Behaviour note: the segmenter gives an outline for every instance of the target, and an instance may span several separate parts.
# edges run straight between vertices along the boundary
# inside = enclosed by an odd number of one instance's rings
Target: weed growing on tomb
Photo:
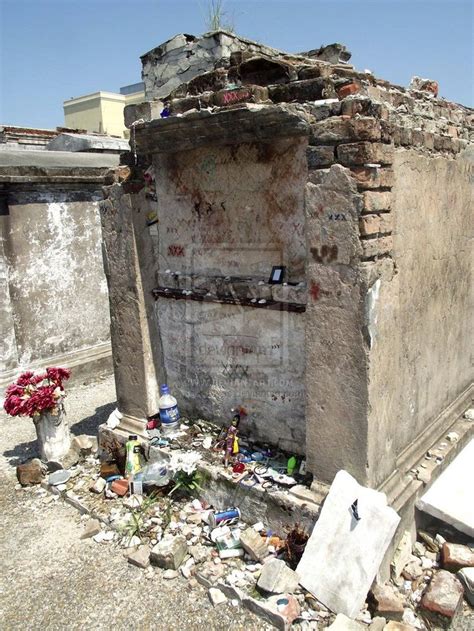
[[[225,8],[225,0],[208,0],[205,11],[206,11],[205,24],[207,30],[212,31],[220,30],[222,29],[230,32],[234,32],[235,28],[233,21],[229,19],[229,15]]]
[[[129,543],[133,536],[138,536],[141,540],[147,529],[145,524],[149,516],[150,509],[154,507],[158,501],[158,497],[156,493],[154,493],[142,499],[144,500],[139,507],[132,509],[129,523],[125,526],[124,526],[122,531]]]

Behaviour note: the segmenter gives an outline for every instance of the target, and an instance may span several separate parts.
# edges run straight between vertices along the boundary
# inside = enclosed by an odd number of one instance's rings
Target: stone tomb
[[[105,265],[110,291],[113,349],[119,409],[124,414],[119,431],[145,435],[145,419],[158,411],[159,383],[167,382],[185,415],[228,423],[232,407],[241,405],[248,411],[240,430],[259,440],[307,457],[308,469],[320,483],[330,484],[338,470],[345,469],[361,484],[387,492],[391,505],[402,504],[422,486],[406,474],[471,402],[473,374],[464,342],[473,335],[469,307],[472,288],[468,230],[473,164],[469,146],[472,112],[419,91],[407,91],[345,65],[275,52],[275,57],[234,55],[218,68],[174,89],[167,100],[171,116],[159,120],[151,102],[125,112],[133,127],[130,175],[109,187],[102,208]],[[285,266],[285,284],[268,283],[273,266]]]

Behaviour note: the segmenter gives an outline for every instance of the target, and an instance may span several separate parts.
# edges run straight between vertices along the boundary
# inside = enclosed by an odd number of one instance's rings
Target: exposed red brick
[[[340,163],[346,166],[357,165],[361,165],[369,163],[391,164],[393,160],[393,146],[382,143],[359,142],[355,143],[342,144],[337,147],[337,156]]]
[[[361,241],[362,245],[363,255],[365,258],[369,258],[389,253],[392,249],[393,245],[392,236],[387,236],[385,237],[377,238],[365,240]]]
[[[111,485],[111,490],[115,493],[120,496],[124,496],[128,493],[129,483],[127,479],[122,479],[120,480],[114,480]]]
[[[452,571],[456,571],[465,567],[474,567],[474,550],[467,546],[459,544],[445,543],[442,548],[441,555],[443,569],[444,568]]]
[[[325,144],[362,141],[381,141],[381,130],[380,121],[372,117],[368,117],[352,118],[348,116],[333,116],[312,125],[312,135],[317,144]]]
[[[364,236],[372,235],[380,233],[381,234],[386,234],[392,232],[392,215],[389,213],[382,213],[384,214],[362,215],[359,220],[360,234]]]
[[[385,192],[367,191],[363,193],[364,201],[364,205],[365,211],[370,212],[378,211],[383,210],[389,210],[391,206],[391,192]]]
[[[439,614],[448,618],[453,618],[462,605],[463,595],[464,590],[460,582],[455,576],[444,570],[439,570],[434,576],[427,588],[421,600],[421,607],[431,613]]]
[[[388,168],[372,166],[365,166],[361,167],[351,167],[351,172],[354,178],[357,180],[358,188],[362,190],[366,189],[391,188],[394,182],[394,174],[392,169]]]
[[[361,86],[353,82],[348,84],[344,85],[337,89],[337,94],[340,100],[341,100],[352,94],[359,92]]]

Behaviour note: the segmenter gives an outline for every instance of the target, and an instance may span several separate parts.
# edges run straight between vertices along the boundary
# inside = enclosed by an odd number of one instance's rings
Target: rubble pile
[[[41,501],[41,510],[63,498],[83,513],[84,528],[81,537],[122,551],[127,562],[144,572],[144,577],[186,581],[191,588],[200,584],[207,589],[210,602],[215,608],[228,601],[236,606],[241,604],[278,628],[286,629],[293,623],[303,630],[329,626],[332,630],[369,627],[389,631],[432,628],[432,624],[445,628],[467,613],[474,598],[474,543],[450,541],[439,533],[420,531],[414,545],[407,531],[393,559],[391,581],[382,585],[374,581],[361,610],[352,619],[337,611],[332,611],[301,585],[297,559],[291,558],[288,541],[302,541],[298,557],[305,551],[305,539],[296,525],[295,532],[272,533],[264,523],[247,524],[237,508],[211,507],[203,500],[183,492],[169,495],[174,483],[170,481],[147,495],[130,494],[128,479],[113,474],[113,465],[101,458],[94,438],[80,437],[74,439],[74,454],[68,457],[69,469],[62,469],[58,463],[48,463],[48,467],[38,461],[19,466],[20,489]],[[188,441],[206,440],[195,433],[184,432]],[[109,483],[101,474],[117,478]],[[123,483],[115,490],[111,490],[116,482]],[[212,460],[220,456],[209,454]],[[36,486],[42,479],[42,489]]]

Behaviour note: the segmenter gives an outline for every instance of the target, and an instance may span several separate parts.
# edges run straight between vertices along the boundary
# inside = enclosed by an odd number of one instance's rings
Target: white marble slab
[[[416,503],[418,509],[445,522],[460,531],[474,538],[474,439],[472,439],[427,491]]]
[[[334,480],[297,569],[301,585],[334,612],[344,614],[351,618],[356,617],[362,607],[400,519],[396,512],[387,505],[385,494],[361,486],[347,471],[339,471]],[[357,498],[359,521],[354,517],[351,506]]]

